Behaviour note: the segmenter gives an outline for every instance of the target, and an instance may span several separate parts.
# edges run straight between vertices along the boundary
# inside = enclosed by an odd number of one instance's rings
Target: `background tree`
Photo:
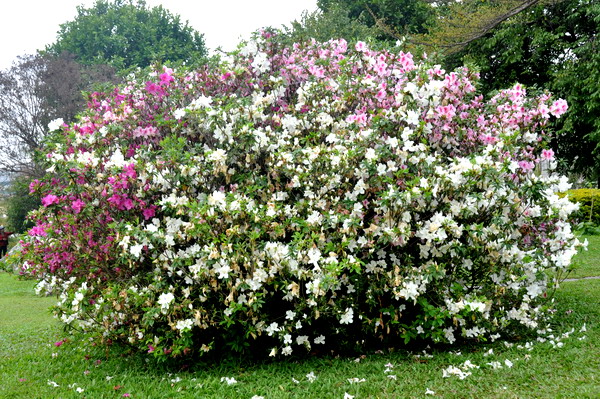
[[[370,27],[378,27],[379,31],[379,39],[386,40],[396,40],[399,36],[403,36],[426,32],[428,23],[435,14],[433,8],[429,1],[421,0],[318,0],[317,3],[319,9],[326,13],[336,8],[347,10],[348,17]]]
[[[120,82],[115,69],[107,64],[82,65],[77,62],[74,54],[64,52],[57,56],[43,56],[43,62],[45,66],[40,72],[40,84],[37,91],[38,96],[44,99],[45,107],[51,115],[52,119],[61,118],[67,122],[73,121],[78,113],[85,108],[86,100],[82,92],[103,88],[107,85],[111,87]]]
[[[42,173],[33,161],[34,153],[41,143],[42,138],[45,134],[47,124],[52,118],[44,107],[44,101],[38,94],[41,72],[44,67],[41,57],[33,56],[25,56],[18,59],[11,68],[5,71],[0,71],[0,170],[5,173],[38,176]]]
[[[189,26],[187,22],[183,23],[178,15],[174,15],[161,6],[148,8],[144,0],[132,1],[118,0],[112,1],[98,0],[91,8],[77,7],[78,14],[75,19],[61,25],[56,42],[47,47],[47,51],[53,54],[59,54],[65,51],[75,54],[76,60],[84,64],[107,63],[118,69],[125,69],[131,67],[146,67],[154,62],[181,61],[196,63],[203,59],[207,53],[202,35]]]
[[[21,57],[9,69],[0,71],[0,173],[27,176],[33,178],[41,176],[44,170],[35,161],[35,153],[48,133],[48,123],[61,117],[65,122],[73,121],[76,113],[84,107],[86,102],[81,91],[89,90],[99,82],[108,82],[115,83],[117,79],[112,68],[105,66],[83,66],[77,63],[72,55],[63,52],[60,56],[42,55],[30,55]]]
[[[304,42],[313,38],[320,42],[325,42],[331,39],[343,38],[349,41],[363,40],[380,35],[381,31],[376,26],[369,26],[357,19],[350,16],[350,11],[338,5],[333,5],[325,11],[319,10],[310,13],[304,12],[301,18],[292,22],[289,27],[285,28],[285,37],[288,38],[290,43],[299,42]]]

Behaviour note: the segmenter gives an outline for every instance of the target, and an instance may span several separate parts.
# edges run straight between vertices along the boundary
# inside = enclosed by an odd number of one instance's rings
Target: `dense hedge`
[[[57,290],[60,294],[56,315],[65,323],[83,329],[102,342],[123,341],[159,357],[270,348],[264,353],[274,355],[375,343],[392,345],[417,339],[450,343],[465,339],[491,339],[526,328],[535,330],[547,314],[548,270],[565,270],[579,245],[566,218],[577,207],[554,193],[568,189],[565,179],[555,174],[540,178],[533,172],[540,160],[553,161],[546,121],[565,112],[567,103],[547,95],[531,99],[519,84],[486,102],[474,91],[477,74],[465,67],[449,73],[396,49],[374,51],[361,41],[349,47],[344,40],[281,47],[267,32],[230,55],[200,70],[182,73],[165,68],[108,93],[93,93],[88,110],[76,124],[60,126],[58,140],[47,147],[48,176],[30,187],[43,198],[22,253],[23,273],[40,277],[39,290]]]
[[[586,189],[577,189],[569,190],[565,193],[561,194],[561,196],[567,196],[573,202],[579,204],[579,209],[572,214],[572,218],[579,223],[585,223],[590,222],[596,225],[600,225],[600,189],[584,188]]]

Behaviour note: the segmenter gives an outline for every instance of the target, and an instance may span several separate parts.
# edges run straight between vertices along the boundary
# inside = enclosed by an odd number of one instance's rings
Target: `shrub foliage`
[[[33,225],[32,221],[27,218],[28,213],[40,207],[40,199],[38,195],[30,195],[29,190],[29,179],[17,177],[11,182],[10,189],[10,196],[6,199],[7,211],[7,226],[10,231],[17,233],[22,233],[34,226]]]
[[[31,185],[42,197],[42,206],[34,215],[36,222],[22,248],[23,273],[40,277],[39,290],[56,290],[61,294],[55,313],[65,323],[88,331],[101,342],[123,341],[161,358],[219,351],[269,347],[265,354],[280,355],[374,343],[392,345],[417,339],[449,343],[464,339],[491,339],[526,328],[535,329],[546,314],[547,270],[565,270],[579,244],[566,220],[576,206],[554,193],[565,189],[566,180],[556,174],[540,178],[533,171],[539,161],[552,159],[546,123],[566,110],[566,103],[546,95],[530,99],[519,84],[486,102],[475,90],[477,74],[465,67],[448,73],[397,49],[371,50],[363,41],[350,46],[343,40],[283,47],[266,31],[234,52],[194,72],[177,72],[166,68],[107,93],[94,93],[79,123],[60,127],[61,139],[47,147],[48,177]]]
[[[582,188],[584,189],[577,189],[569,190],[564,194],[560,195],[567,195],[572,202],[579,204],[579,209],[571,215],[578,222],[584,223],[588,222],[596,225],[600,225],[600,189]]]

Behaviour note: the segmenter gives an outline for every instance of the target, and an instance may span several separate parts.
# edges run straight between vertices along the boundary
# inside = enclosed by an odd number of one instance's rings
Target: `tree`
[[[94,89],[99,89],[106,85],[111,87],[120,82],[113,67],[105,64],[83,65],[77,62],[75,55],[64,51],[58,57],[48,56],[43,58],[44,66],[40,75],[40,82],[37,93],[45,101],[45,105],[52,114],[52,119],[61,118],[67,122],[75,120],[76,115],[84,109],[86,100],[82,93]]]
[[[336,8],[346,9],[349,17],[371,27],[376,26],[380,29],[380,39],[397,39],[401,36],[419,33],[425,33],[427,29],[427,23],[434,14],[433,9],[428,1],[418,0],[318,0],[317,5],[324,13]]]
[[[59,54],[64,51],[75,54],[77,61],[85,64],[106,63],[118,69],[125,69],[131,67],[146,67],[154,62],[181,61],[192,63],[199,62],[207,53],[202,35],[181,20],[179,16],[172,14],[161,6],[148,8],[144,0],[115,0],[111,2],[104,0],[98,0],[92,8],[77,7],[78,14],[75,19],[62,24],[58,33],[57,41],[45,49],[52,54]]]
[[[336,5],[329,8],[325,11],[318,10],[311,13],[304,12],[301,19],[293,21],[290,27],[285,29],[285,33],[284,37],[288,38],[291,43],[295,42],[298,43],[313,39],[321,42],[325,42],[331,39],[336,39],[343,38],[349,41],[364,40],[370,37],[374,37],[381,34],[381,31],[375,27],[368,26],[357,19],[350,17],[350,11]]]
[[[50,117],[44,108],[43,101],[37,94],[39,83],[39,79],[43,65],[40,58],[33,56],[26,56],[20,58],[11,68],[5,71],[0,71],[0,170],[6,173],[13,173],[37,176],[42,173],[33,162],[33,154],[40,144]]]
[[[113,69],[106,66],[85,67],[75,62],[72,55],[65,53],[58,56],[43,55],[31,55],[20,57],[11,68],[0,72],[0,172],[26,176],[33,178],[41,176],[44,170],[34,161],[35,153],[48,133],[48,124],[53,120],[60,118],[67,122],[73,121],[75,114],[85,106],[85,98],[81,95],[82,91],[91,89],[95,82],[110,82],[115,83],[117,79]]]

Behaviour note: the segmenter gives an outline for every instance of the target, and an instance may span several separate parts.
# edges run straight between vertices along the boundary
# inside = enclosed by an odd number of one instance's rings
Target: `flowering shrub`
[[[391,344],[419,339],[449,343],[462,339],[489,339],[524,328],[535,329],[544,317],[549,270],[565,270],[580,244],[565,219],[577,207],[554,192],[566,190],[564,178],[554,174],[544,178],[535,173],[537,163],[554,159],[544,127],[551,116],[560,116],[568,105],[547,95],[530,99],[519,84],[486,102],[475,91],[476,74],[466,68],[449,73],[398,50],[373,51],[362,41],[349,48],[345,40],[282,47],[266,32],[229,56],[199,71],[178,73],[166,67],[146,79],[136,79],[110,93],[94,93],[79,122],[59,129],[56,142],[48,146],[49,173],[45,180],[32,183],[31,190],[41,195],[43,205],[34,215],[36,224],[23,244],[23,273],[41,278],[38,289],[60,292],[56,313],[63,322],[88,331],[102,341],[123,341],[160,357],[267,347],[271,355],[379,342]]]

